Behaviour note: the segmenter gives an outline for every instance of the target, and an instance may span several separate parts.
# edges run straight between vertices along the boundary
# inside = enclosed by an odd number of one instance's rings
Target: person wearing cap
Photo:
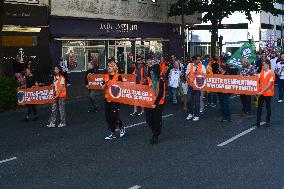
[[[119,128],[119,135],[121,139],[125,134],[125,129],[121,120],[119,110],[120,112],[120,104],[116,102],[113,102],[109,100],[109,95],[107,92],[113,83],[118,81],[122,82],[123,80],[122,76],[118,73],[118,68],[116,63],[113,62],[108,65],[108,74],[105,75],[104,81],[104,85],[103,85],[105,92],[105,114],[106,120],[108,124],[108,127],[111,132],[106,138],[105,136],[105,140],[111,140],[116,138],[115,131],[118,126]]]
[[[60,66],[59,65],[54,67],[54,78],[53,82],[54,92],[54,97],[55,101],[52,105],[52,112],[49,120],[49,124],[46,126],[50,128],[55,127],[55,125],[57,114],[57,108],[59,109],[60,117],[60,121],[61,121],[58,127],[62,127],[66,126],[66,117],[65,110],[66,92],[66,82],[64,76],[62,75],[62,71]]]
[[[166,82],[164,74],[161,74],[161,70],[159,64],[155,64],[151,66],[150,80],[151,79],[152,80],[151,85],[153,87],[155,94],[155,100],[153,105],[152,108],[147,108],[146,111],[146,121],[149,126],[150,126],[153,135],[150,141],[150,144],[158,144],[159,140],[158,139],[161,133],[162,123],[162,116],[165,99]]]
[[[148,74],[147,67],[144,63],[142,58],[137,58],[137,66],[135,71],[136,79],[136,84],[141,84],[143,85],[147,84],[147,78]],[[141,108],[141,112],[139,114],[138,111],[138,107],[136,106],[134,106],[134,110],[133,113],[129,114],[132,116],[142,116],[144,112],[144,108]]]

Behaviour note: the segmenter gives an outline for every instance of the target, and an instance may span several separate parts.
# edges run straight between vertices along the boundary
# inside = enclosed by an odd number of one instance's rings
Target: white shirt
[[[64,61],[60,61],[59,65],[61,66],[63,72],[67,72],[68,71],[67,62],[66,60],[62,60]]]
[[[284,64],[282,64],[279,62],[278,62],[275,69],[277,70],[274,70],[278,73],[280,73],[280,78],[281,80],[284,79]]]
[[[273,58],[275,59],[271,59],[271,70],[274,72],[277,66],[276,60],[277,62],[278,58],[278,57]]]
[[[192,63],[191,63],[187,65],[186,74],[187,76],[190,72],[190,68]],[[202,69],[201,73],[204,74],[206,74],[206,69],[204,65],[202,65]],[[195,65],[194,63],[194,70],[197,70],[198,69],[198,65]]]

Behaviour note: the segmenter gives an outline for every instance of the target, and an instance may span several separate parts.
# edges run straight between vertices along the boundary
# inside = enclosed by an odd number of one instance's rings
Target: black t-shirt
[[[16,73],[22,73],[20,72],[24,71],[24,64],[21,63],[16,61],[15,59],[12,64],[13,68],[13,72]]]
[[[36,83],[35,78],[34,76],[25,76],[26,82],[26,88],[30,88],[34,86],[35,86],[35,81]]]

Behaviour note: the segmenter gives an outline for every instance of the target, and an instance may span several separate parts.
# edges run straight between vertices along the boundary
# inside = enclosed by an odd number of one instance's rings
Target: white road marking
[[[128,126],[126,126],[125,129],[131,128],[134,127],[141,125],[146,124],[146,121],[138,123]],[[172,116],[175,114],[169,114],[162,117],[163,118],[167,118]]]
[[[2,160],[1,159],[0,164],[4,163],[18,159],[15,157],[13,157],[8,159]]]
[[[257,128],[258,127],[253,127],[249,129],[248,129],[237,135],[231,138],[224,142],[217,145],[218,147],[222,147],[228,144],[241,137],[251,132]],[[266,122],[261,122],[260,125],[264,125],[265,123]]]
[[[141,186],[135,185],[135,186],[128,188],[131,189],[137,189],[141,188]]]

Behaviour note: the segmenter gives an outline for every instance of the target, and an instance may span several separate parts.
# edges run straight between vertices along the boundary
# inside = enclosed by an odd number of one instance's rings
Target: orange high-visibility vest
[[[212,78],[213,74],[212,67],[212,62],[210,61],[208,65],[206,70],[208,75],[210,75]]]
[[[166,91],[166,83],[164,80],[164,87],[163,96],[159,102],[160,105],[163,105],[165,101]],[[160,85],[158,85],[158,93],[160,92]],[[158,95],[158,94],[155,94],[154,98],[155,96],[155,100],[156,99]],[[163,79],[161,76],[160,79]]]
[[[57,84],[57,90],[55,91],[56,97],[58,95],[59,98],[65,98],[66,96],[66,84],[65,83],[67,82],[64,82],[62,90],[60,90],[61,86],[61,79],[65,77],[62,76],[59,76],[59,78]]]
[[[260,75],[259,82],[259,92],[261,92],[269,83],[269,81],[272,77],[273,79],[273,81],[271,86],[264,92],[263,93],[262,95],[265,96],[274,96],[274,83],[275,77],[274,73],[270,70],[268,74],[267,74],[265,78],[264,75],[265,71],[263,70],[262,70]]]
[[[189,75],[190,83],[193,83],[194,81],[194,76],[197,74],[202,74],[202,66],[203,66],[200,62],[198,65],[197,71],[194,71],[194,63],[191,63],[190,67],[190,71]]]
[[[162,73],[166,73],[167,71],[166,61],[161,61],[160,64],[161,71]]]
[[[114,82],[118,81],[119,74],[116,73],[113,78],[114,79],[110,80],[109,74],[106,74],[104,78],[104,82],[106,83],[105,90],[105,97],[106,99],[109,98],[109,94],[107,93],[107,89],[108,90],[110,86],[114,84]]]

